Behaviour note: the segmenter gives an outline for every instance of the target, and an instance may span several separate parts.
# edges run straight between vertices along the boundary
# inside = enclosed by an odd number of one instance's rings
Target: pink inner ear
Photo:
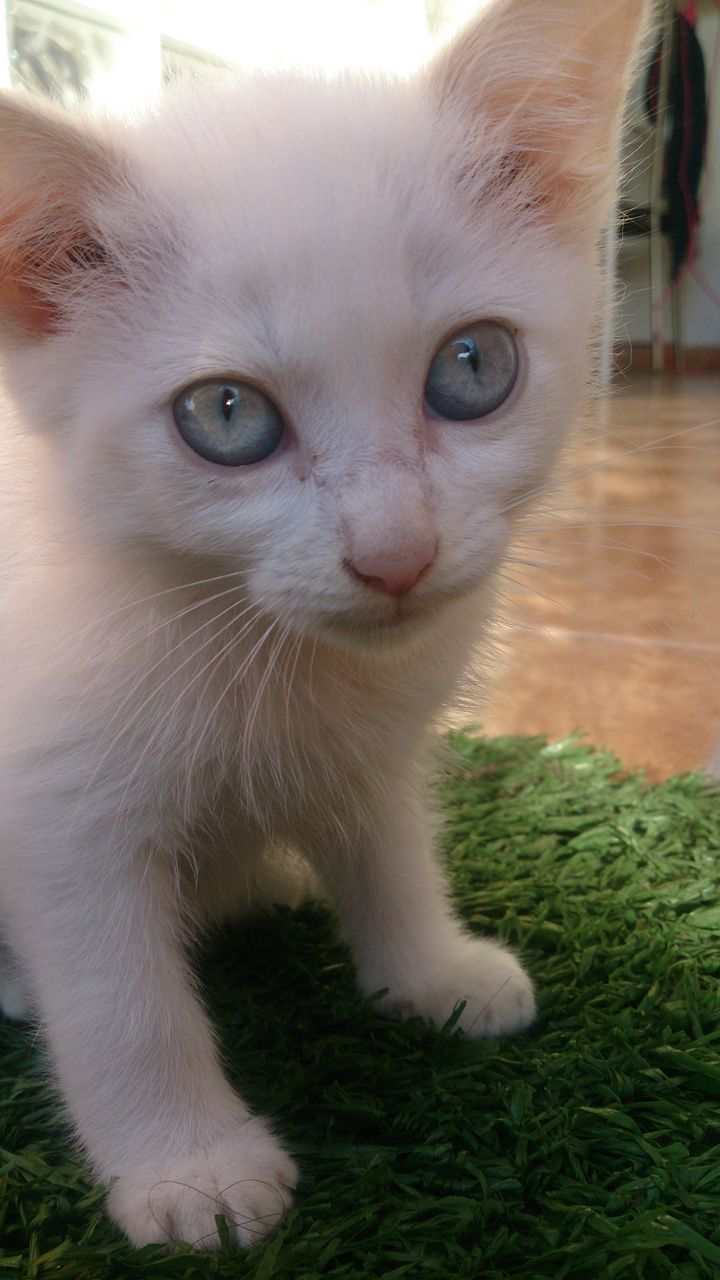
[[[0,264],[0,309],[9,319],[12,325],[20,328],[33,336],[39,337],[52,332],[57,316],[57,309],[29,284],[23,282],[9,259],[1,259]]]
[[[38,221],[38,215],[31,203],[14,210],[12,218],[0,223],[0,311],[5,314],[13,326],[20,328],[33,336],[41,336],[51,331],[57,315],[57,309],[41,289],[42,270],[37,263],[33,263],[29,247],[18,240],[16,228],[24,223],[28,225]],[[34,282],[33,276],[38,277],[38,283]]]
[[[624,96],[652,5],[651,0],[617,0],[596,5],[587,0],[500,0],[481,13],[437,58],[432,73],[439,100],[457,111],[465,123],[475,115],[481,128],[494,131],[497,144],[516,154],[518,179],[511,186],[520,201],[544,211],[557,224],[573,225],[583,233],[604,222],[616,175],[617,146]],[[470,138],[482,135],[468,131]]]
[[[78,268],[93,269],[106,261],[103,249],[80,225],[73,225],[72,214],[67,217],[67,225],[43,226],[39,209],[32,204],[14,210],[13,218],[0,223],[0,309],[14,326],[33,336],[44,336],[56,328],[61,308],[54,295],[62,293],[63,278]],[[24,232],[24,237],[17,236],[19,226]]]
[[[121,158],[88,128],[78,128],[60,110],[30,102],[20,96],[0,94],[0,310],[9,326],[37,337],[57,329],[66,302],[74,295],[79,273],[99,267],[105,260],[103,248],[97,244],[87,211],[102,192],[107,195],[122,166]]]

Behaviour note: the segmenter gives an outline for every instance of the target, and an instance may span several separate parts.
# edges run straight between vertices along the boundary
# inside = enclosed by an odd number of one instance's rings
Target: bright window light
[[[404,72],[419,64],[432,47],[433,39],[470,18],[487,0],[269,0],[136,0],[98,0],[90,7],[117,18],[129,26],[148,29],[246,68],[283,68],[301,65],[336,70],[351,66],[377,66]]]
[[[163,84],[178,74],[196,74],[217,64],[241,70],[302,68],[335,71],[351,68],[380,69],[403,74],[423,63],[435,43],[488,0],[234,0],[99,0],[81,4],[71,0],[14,0],[8,11],[9,50],[0,45],[0,81],[52,95],[71,107],[81,99],[100,109],[129,114],[161,92]]]

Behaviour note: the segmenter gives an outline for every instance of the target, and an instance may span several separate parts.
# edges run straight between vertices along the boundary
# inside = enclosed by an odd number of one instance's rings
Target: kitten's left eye
[[[425,399],[430,408],[441,417],[459,421],[480,418],[490,413],[505,401],[515,385],[519,364],[518,350],[513,335],[507,327],[499,322],[486,320],[471,324],[450,338],[435,355],[428,374],[425,390]]]
[[[248,465],[265,459],[277,449],[284,435],[284,422],[277,407],[260,389],[250,384],[231,380],[213,380],[193,384],[180,392],[173,401],[173,414],[180,433],[194,451],[208,460],[227,466]]]

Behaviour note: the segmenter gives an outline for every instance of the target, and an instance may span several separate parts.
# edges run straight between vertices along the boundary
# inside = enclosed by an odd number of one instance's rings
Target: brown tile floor
[[[554,514],[529,518],[504,585],[510,607],[503,641],[507,652],[481,720],[489,733],[545,733],[552,739],[583,729],[594,743],[611,746],[628,766],[643,768],[652,779],[706,764],[720,736],[720,379],[717,375],[652,378],[636,377],[610,400],[605,419],[570,461],[571,477],[558,488]]]

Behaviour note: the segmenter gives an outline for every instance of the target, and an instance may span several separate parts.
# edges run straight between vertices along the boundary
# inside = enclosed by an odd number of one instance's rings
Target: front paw
[[[536,1008],[532,982],[515,956],[497,944],[486,940],[460,939],[452,953],[446,955],[431,968],[421,967],[409,980],[388,984],[389,989],[379,1007],[392,1016],[421,1015],[440,1028],[448,1020],[460,1001],[466,1002],[457,1024],[472,1038],[493,1037],[517,1032],[527,1027],[535,1017]]]
[[[215,1215],[224,1215],[232,1241],[246,1246],[257,1242],[278,1226],[291,1204],[291,1192],[297,1181],[297,1168],[263,1121],[254,1117],[227,1137],[190,1156],[141,1167],[116,1177],[110,1189],[107,1205],[110,1216],[138,1248],[149,1243],[187,1242],[202,1250],[216,1250],[220,1244]]]

